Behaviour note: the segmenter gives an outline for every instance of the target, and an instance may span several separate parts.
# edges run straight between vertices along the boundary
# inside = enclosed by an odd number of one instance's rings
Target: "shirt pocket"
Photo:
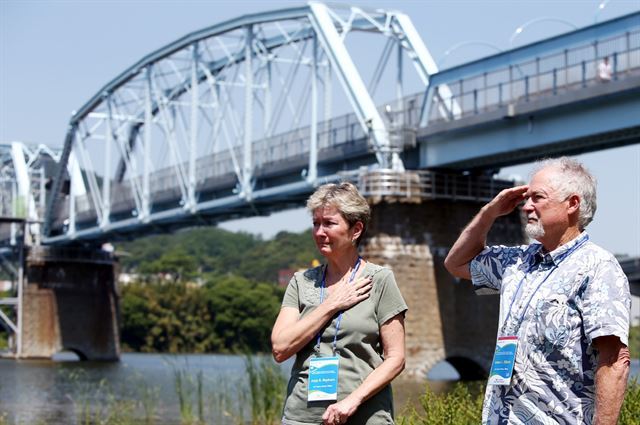
[[[573,325],[573,320],[577,313],[565,297],[552,297],[554,296],[539,300],[536,304],[534,316],[534,330],[538,339],[544,343],[545,347],[552,347],[555,349],[562,349],[570,345]]]

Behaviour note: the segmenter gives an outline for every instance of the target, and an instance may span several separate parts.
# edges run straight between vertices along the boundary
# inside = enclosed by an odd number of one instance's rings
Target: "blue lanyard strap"
[[[517,334],[518,331],[524,319],[524,318],[532,299],[539,289],[559,266],[562,261],[563,261],[590,239],[587,234],[584,239],[568,250],[557,258],[553,267],[546,275],[531,294],[525,305],[524,309],[517,322],[513,334]],[[508,325],[508,321],[511,316],[512,308],[517,298],[523,283],[528,275],[532,270],[534,266],[530,266],[525,275],[520,281],[510,304],[507,316],[503,322],[502,331]]]
[[[332,347],[334,356],[336,351],[337,345],[337,338],[338,334],[343,313],[344,312],[340,311],[336,323],[336,329],[334,337]],[[326,276],[328,264],[324,269],[322,278],[320,296],[320,305],[324,299],[324,291],[326,282]],[[359,268],[361,263],[361,257],[359,256],[355,264],[352,272],[347,283],[351,284],[352,283]],[[322,332],[319,332],[317,336],[317,340],[315,348],[318,353],[319,349]]]

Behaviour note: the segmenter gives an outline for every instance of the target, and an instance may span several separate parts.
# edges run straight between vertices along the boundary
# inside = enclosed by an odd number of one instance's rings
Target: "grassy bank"
[[[481,423],[481,414],[484,391],[484,386],[477,387],[460,384],[456,385],[452,391],[446,394],[436,395],[427,387],[425,393],[419,397],[420,408],[405,408],[397,419],[398,425],[471,425]],[[628,386],[618,425],[640,425],[640,385],[635,381]]]
[[[177,416],[175,424],[186,425],[274,425],[279,423],[286,387],[286,378],[280,368],[268,358],[246,357],[245,362],[246,375],[239,382],[220,378],[212,386],[207,383],[202,371],[194,372],[183,365],[173,364],[174,390],[177,412],[171,411],[159,400],[159,389],[149,387],[141,377],[132,377],[126,387],[112,388],[107,381],[102,381],[97,385],[89,381],[81,374],[74,375],[78,387],[72,398],[76,425],[129,425],[138,424],[151,425],[166,424],[167,415]],[[480,423],[484,383],[457,383],[452,390],[444,394],[436,394],[426,386],[416,406],[397,406],[398,415],[396,422],[401,425],[474,425]],[[623,425],[640,425],[640,384],[633,382],[628,388],[619,423]],[[14,424],[3,411],[0,404],[0,425]],[[94,400],[102,400],[98,405]]]
[[[630,328],[629,339],[629,347],[631,355],[631,358],[640,358],[640,326],[633,326]]]
[[[73,389],[65,397],[72,401],[73,413],[63,419],[73,425],[165,425],[169,423],[179,425],[274,425],[279,423],[286,389],[286,380],[282,371],[270,358],[247,356],[245,360],[245,376],[229,376],[215,380],[207,379],[202,370],[193,370],[187,363],[180,361],[167,361],[173,375],[173,400],[160,399],[160,387],[149,386],[142,376],[131,375],[125,384],[114,386],[104,379],[98,382],[92,381],[84,370],[62,371],[64,381],[71,382]],[[37,425],[49,423],[44,419],[39,422],[18,422],[7,413],[0,399],[0,425]]]

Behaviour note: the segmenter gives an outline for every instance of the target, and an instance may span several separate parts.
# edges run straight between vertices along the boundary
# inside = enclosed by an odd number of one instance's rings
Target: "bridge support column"
[[[21,358],[48,358],[60,350],[73,351],[83,360],[117,361],[120,353],[118,317],[118,296],[115,289],[115,276],[114,269],[116,262],[111,254],[100,250],[90,249],[50,247],[30,247],[26,260],[23,304],[22,349]]]
[[[372,221],[363,242],[363,256],[372,262],[392,268],[401,291],[409,306],[405,324],[407,353],[405,377],[424,379],[429,370],[438,362],[446,360],[455,367],[463,379],[482,379],[488,372],[494,351],[498,316],[498,296],[477,296],[468,281],[459,281],[447,272],[443,263],[449,249],[461,231],[490,196],[485,194],[486,199],[461,200],[425,194],[424,177],[409,173],[410,178],[401,177],[403,187],[395,192],[388,187],[378,193],[370,184],[363,191],[372,206]],[[520,213],[517,211],[497,221],[489,235],[489,243],[514,244],[523,243],[525,239]],[[472,185],[461,185],[461,187],[487,187],[471,181]],[[405,185],[410,181],[415,182],[414,190]],[[507,183],[502,181],[502,187],[496,183],[496,192]],[[436,180],[435,174],[429,174],[430,179]]]

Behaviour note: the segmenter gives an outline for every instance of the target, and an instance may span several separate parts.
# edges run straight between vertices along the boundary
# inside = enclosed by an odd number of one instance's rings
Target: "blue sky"
[[[290,1],[34,1],[0,0],[0,141],[17,140],[61,147],[71,111],[79,108],[105,84],[144,55],[190,32],[248,13],[304,4]],[[488,43],[506,50],[512,37],[514,47],[570,30],[569,22],[578,27],[640,10],[640,1],[610,0],[600,9],[601,1],[590,0],[570,1],[424,1],[355,1],[350,3],[370,7],[399,9],[410,16],[435,60],[449,66],[493,53],[495,49],[479,43],[466,45],[444,56],[453,45],[470,41]],[[589,228],[593,240],[614,252],[640,256],[640,144],[579,156],[599,179],[599,205],[595,220]],[[297,231],[308,227],[310,220],[304,211],[297,210],[266,218],[227,223],[223,227],[261,233],[267,238],[282,229]],[[530,166],[504,168],[503,175],[518,175],[526,179]],[[513,38],[516,27],[535,21]]]

